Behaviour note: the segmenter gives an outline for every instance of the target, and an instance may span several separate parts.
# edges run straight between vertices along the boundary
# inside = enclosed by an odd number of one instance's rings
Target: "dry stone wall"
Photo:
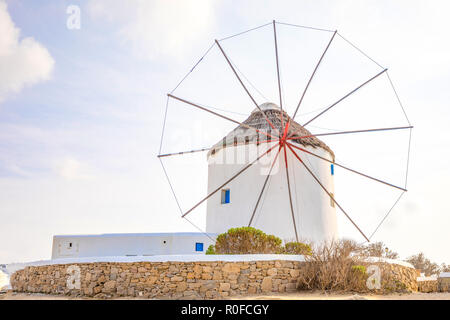
[[[376,263],[380,267],[381,275],[381,288],[382,293],[401,292],[405,292],[405,293],[418,291],[418,285],[417,278],[420,274],[416,269],[407,267],[401,265],[389,263]]]
[[[418,281],[418,291],[420,292],[427,293],[434,292],[438,292],[438,281],[436,280],[426,280],[424,281]]]
[[[298,277],[305,262],[274,260],[267,261],[226,262],[222,261],[188,262],[100,262],[35,266],[30,266],[16,272],[10,277],[11,285],[14,291],[22,292],[57,294],[103,298],[125,297],[123,296],[164,299],[220,299],[238,295],[270,294],[296,291]],[[417,291],[417,270],[398,265],[388,264],[380,264],[382,273],[383,289],[380,293],[396,291]]]
[[[450,278],[448,277],[444,278],[438,278],[437,282],[438,290],[441,292],[450,292]]]
[[[151,298],[182,299],[205,299],[224,298],[229,296],[238,295],[295,291],[300,262],[296,261],[263,261],[241,262],[147,262],[125,263],[87,263],[64,265],[31,266],[12,274],[11,283],[13,290],[20,292],[36,292],[52,294],[62,294],[95,297],[112,297],[129,296]]]

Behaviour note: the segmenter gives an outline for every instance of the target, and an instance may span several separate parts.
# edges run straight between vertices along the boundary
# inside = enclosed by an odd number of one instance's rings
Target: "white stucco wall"
[[[144,233],[142,234],[113,234],[91,235],[57,235],[53,237],[52,255],[52,259],[87,257],[124,256],[143,256],[185,254],[204,254],[210,244],[215,243],[203,233]],[[203,251],[196,251],[195,243],[203,243]],[[214,240],[216,235],[213,234],[209,236]]]
[[[331,202],[329,197],[291,152],[287,150],[292,196],[296,222],[299,239],[317,242],[328,241],[337,237],[336,208],[331,206]],[[231,201],[227,204],[221,204],[221,191],[217,193],[208,199],[207,210],[206,232],[221,233],[232,227],[248,226],[251,216],[270,166],[270,161],[275,156],[277,147],[269,155],[262,158],[260,162],[256,163],[225,187],[230,189]],[[284,162],[284,152],[281,151],[254,218],[252,226],[269,234],[273,234],[285,241],[295,240],[295,235],[290,207]],[[213,191],[245,166],[249,162],[256,158],[266,150],[270,144],[264,143],[258,147],[254,144],[250,144],[220,149],[213,155],[209,156],[208,185],[208,192]],[[330,167],[330,163],[300,151],[296,150],[299,155],[327,189],[334,194],[334,185]],[[325,158],[332,160],[331,156],[325,149],[299,146]]]

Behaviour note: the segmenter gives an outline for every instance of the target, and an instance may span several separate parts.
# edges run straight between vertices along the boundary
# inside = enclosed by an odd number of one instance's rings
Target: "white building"
[[[126,234],[77,235],[57,235],[53,237],[52,255],[52,259],[90,257],[127,256],[144,256],[163,255],[186,254],[204,254],[210,244],[214,243],[215,234],[209,235],[194,232],[192,233],[185,232],[183,233],[148,233]]]
[[[337,228],[335,204],[289,149],[286,149],[295,222],[299,240],[319,242],[337,238]],[[279,148],[275,147],[272,151],[208,199],[207,212],[206,231],[212,233],[221,233],[233,227],[248,226],[269,170],[271,161],[275,158]],[[212,192],[238,172],[245,166],[278,142],[267,142],[270,138],[251,129],[241,125],[227,135],[208,152],[208,192]],[[268,234],[273,234],[285,241],[291,241],[296,239],[293,219],[290,205],[285,164],[284,150],[282,149],[278,156],[253,218],[251,226],[262,230]],[[334,167],[330,163],[299,150],[294,149],[300,157],[330,193],[334,196],[334,185],[333,181]],[[334,162],[334,152],[315,136],[289,141],[293,144]],[[279,135],[271,127],[259,110],[255,109],[244,124],[275,135]],[[266,103],[260,106],[275,128],[281,128],[281,111],[278,106],[272,103]],[[291,119],[284,111],[283,123],[291,120],[288,135],[302,136],[311,136],[310,132]]]

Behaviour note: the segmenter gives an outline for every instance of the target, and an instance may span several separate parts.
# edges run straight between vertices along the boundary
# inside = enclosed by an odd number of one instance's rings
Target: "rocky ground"
[[[232,300],[237,300],[241,299],[246,300],[326,300],[450,300],[450,292],[442,293],[423,293],[401,294],[377,295],[363,295],[344,293],[332,293],[310,292],[296,292],[294,293],[288,293],[272,295],[262,295],[242,296],[233,297]],[[89,300],[94,298],[80,298],[61,295],[32,294],[22,293],[15,293],[11,291],[7,291],[5,292],[0,292],[0,300]],[[116,300],[133,300],[139,298],[119,298]]]

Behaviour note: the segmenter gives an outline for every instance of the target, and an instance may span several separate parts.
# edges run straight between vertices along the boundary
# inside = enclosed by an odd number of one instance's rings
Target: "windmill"
[[[406,191],[407,173],[406,169],[405,184],[401,186],[376,177],[355,169],[336,161],[333,150],[320,139],[327,136],[336,136],[409,130],[409,142],[412,128],[386,69],[380,65],[351,43],[336,31],[289,24],[273,21],[263,25],[220,40],[215,40],[213,44],[176,87],[168,94],[160,150],[158,155],[183,218],[187,217],[200,206],[207,203],[206,231],[212,233],[222,232],[230,227],[255,226],[285,239],[321,241],[335,239],[337,235],[336,211],[339,211],[366,241],[370,240]],[[341,38],[364,56],[372,61],[380,70],[351,89],[335,101],[322,108],[301,125],[295,120],[318,70],[337,37]],[[396,101],[408,125],[356,129],[319,133],[312,133],[306,128],[347,100],[361,89],[369,86],[381,76],[385,76],[395,95]],[[199,103],[178,95],[175,91],[198,66],[213,48],[218,49],[232,74],[243,91],[253,109],[245,120],[237,120],[222,110]],[[279,25],[324,32],[330,35],[326,45],[314,66],[290,116],[284,102],[280,69],[277,30]],[[267,102],[259,104],[254,97],[250,88],[252,84],[238,68],[222,45],[223,41],[269,26],[273,29],[273,47],[275,60],[278,97],[278,104]],[[339,168],[370,181],[401,191],[393,206],[387,212],[370,235],[365,233],[335,195],[333,177],[335,168]],[[237,126],[212,146],[186,151],[162,153],[169,103],[175,101],[195,110],[203,112]],[[205,151],[209,162],[208,175],[208,189],[206,195],[187,208],[182,209],[162,159],[176,157]],[[238,163],[229,159],[236,159],[236,154],[245,155],[246,161]],[[409,143],[407,156],[409,162]],[[299,197],[303,197],[303,201],[299,201]],[[273,191],[269,192],[269,186]]]

